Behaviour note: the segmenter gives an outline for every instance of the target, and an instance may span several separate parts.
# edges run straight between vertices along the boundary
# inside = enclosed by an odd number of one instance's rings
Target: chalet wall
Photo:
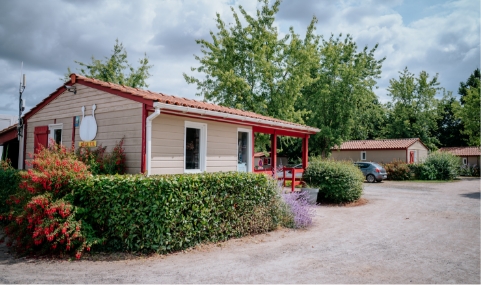
[[[107,146],[107,151],[111,151],[117,142],[125,136],[124,145],[126,155],[127,165],[129,173],[139,173],[141,164],[142,136],[142,104],[128,99],[79,84],[74,84],[77,88],[77,95],[67,91],[63,93],[28,119],[26,153],[33,153],[34,149],[34,130],[36,126],[45,126],[50,124],[59,123],[63,123],[62,138],[62,144],[69,147],[72,145],[73,118],[78,115],[82,121],[82,114],[81,107],[85,106],[85,116],[92,116],[92,105],[96,104],[95,116],[98,127],[97,135],[94,140],[96,140],[98,145]],[[79,127],[75,127],[75,147],[78,148],[78,144],[81,140],[79,134]]]
[[[207,137],[206,168],[206,172],[231,171],[237,171],[237,140],[238,132],[237,128],[252,129],[249,127],[219,122],[189,118],[163,114],[162,113],[152,122],[152,149],[151,174],[177,174],[184,173],[184,141],[185,121],[203,123],[207,124]]]
[[[406,150],[366,150],[366,161],[371,162],[384,163],[388,163],[394,160],[394,159],[399,160],[406,162]],[[342,160],[361,161],[361,150],[343,150],[341,151],[333,150],[331,156],[334,160]]]
[[[408,156],[410,151],[414,150],[417,151],[417,161],[415,162],[421,162],[425,161],[428,155],[428,150],[423,144],[419,142],[416,142],[408,148]],[[408,157],[407,159],[409,159]]]

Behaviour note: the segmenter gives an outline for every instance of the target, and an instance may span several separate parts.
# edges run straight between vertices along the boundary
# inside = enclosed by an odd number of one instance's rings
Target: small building
[[[289,136],[303,138],[303,166],[307,167],[308,147],[308,139],[310,135],[317,133],[319,129],[273,118],[246,111],[216,105],[208,103],[105,82],[75,74],[70,74],[70,81],[58,88],[36,106],[24,115],[23,135],[20,139],[19,154],[19,168],[25,168],[23,157],[35,152],[40,145],[46,146],[51,140],[69,147],[94,147],[102,144],[110,152],[117,142],[124,138],[127,171],[131,173],[170,174],[229,171],[265,172],[254,168],[254,140],[256,133],[271,134],[272,164],[276,166],[277,136]],[[0,136],[0,142],[17,137],[13,131],[8,131]]]
[[[460,159],[460,165],[465,166],[481,165],[480,164],[480,156],[481,154],[480,147],[442,147],[444,148],[440,148],[440,151],[448,152],[459,157]]]
[[[263,152],[258,152],[254,153],[254,161],[255,169],[258,169],[263,168],[267,170],[272,169],[272,164],[271,157],[267,155]],[[277,159],[276,164],[277,162],[277,167],[283,166],[287,166],[288,164],[288,157],[278,156]]]
[[[399,160],[408,163],[422,162],[427,158],[429,150],[420,140],[419,138],[407,138],[405,139],[394,139],[372,140],[355,140],[343,142],[340,147],[333,147],[332,150],[331,157],[336,160],[367,161],[382,163],[388,163],[394,160]]]

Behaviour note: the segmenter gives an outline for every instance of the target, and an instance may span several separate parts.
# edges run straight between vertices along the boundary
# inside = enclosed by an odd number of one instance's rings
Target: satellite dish
[[[97,129],[97,125],[94,113],[96,109],[95,103],[92,107],[92,116],[85,116],[85,106],[82,106],[82,120],[80,124],[80,137],[82,141],[91,141],[96,137]]]

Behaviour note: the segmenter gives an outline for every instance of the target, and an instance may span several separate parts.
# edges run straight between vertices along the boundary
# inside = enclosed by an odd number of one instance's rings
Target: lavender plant
[[[290,193],[281,194],[284,202],[288,207],[292,215],[293,219],[294,227],[297,228],[304,228],[308,227],[312,225],[314,213],[314,209],[308,203],[308,192],[292,192]]]

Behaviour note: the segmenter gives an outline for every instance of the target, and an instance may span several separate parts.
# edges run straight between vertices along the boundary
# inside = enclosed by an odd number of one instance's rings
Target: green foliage
[[[444,147],[450,147],[467,146],[468,137],[460,132],[464,129],[464,124],[460,118],[456,117],[455,111],[459,105],[459,101],[454,97],[452,96],[452,92],[447,92],[439,102],[438,107],[438,112],[439,116],[437,122],[437,127],[436,136],[439,142],[439,146]]]
[[[460,173],[459,171],[460,176],[465,176],[480,177],[480,167],[477,165],[469,166],[471,165],[463,165],[460,169]]]
[[[1,187],[0,188],[0,215],[9,212],[9,206],[7,203],[7,201],[11,195],[14,195],[18,190],[19,185],[21,177],[20,176],[20,172],[12,167],[8,161],[1,160],[0,163],[0,183]]]
[[[411,169],[410,168],[408,164],[400,160],[393,160],[393,161],[389,163],[383,164],[384,169],[385,168],[388,175],[388,179],[391,180],[410,180],[412,175]]]
[[[140,65],[136,70],[127,62],[127,52],[121,42],[120,44],[117,38],[114,47],[113,54],[109,57],[105,57],[105,61],[96,59],[92,56],[92,63],[85,63],[77,61],[74,62],[80,65],[80,74],[90,78],[94,78],[99,80],[137,88],[148,87],[146,80],[151,76],[149,71],[152,66],[148,64],[149,62],[145,53],[144,58],[139,60]],[[66,74],[63,80],[68,82],[71,72],[69,67],[68,70],[68,74]]]
[[[363,182],[365,178],[360,170],[350,162],[344,161],[327,160],[318,157],[314,158],[310,158],[309,166],[304,173],[303,178],[306,183],[311,187],[319,187],[319,197],[334,203],[339,203],[356,201],[361,197],[363,190]]]
[[[2,219],[9,220],[4,229],[5,236],[1,238],[2,242],[7,237],[7,246],[13,247],[18,254],[53,254],[74,253],[78,259],[85,249],[89,250],[90,246],[100,240],[90,235],[89,225],[83,222],[76,216],[77,208],[71,204],[72,193],[68,183],[72,180],[80,181],[90,175],[85,165],[81,162],[77,161],[74,152],[58,145],[53,142],[48,148],[44,148],[35,154],[30,169],[26,172],[21,172],[21,181],[18,188],[7,200],[8,210],[2,213]]]
[[[366,45],[361,52],[349,34],[343,40],[341,34],[338,38],[330,37],[328,41],[323,39],[318,49],[316,64],[310,71],[313,83],[303,89],[304,96],[302,101],[298,101],[298,108],[307,110],[304,120],[308,125],[318,127],[321,131],[310,139],[311,151],[314,155],[322,154],[326,156],[334,145],[339,145],[342,141],[347,140],[352,136],[363,139],[374,136],[373,130],[377,123],[382,122],[383,113],[382,106],[378,104],[376,95],[372,91],[376,83],[375,79],[380,77],[382,63],[385,59],[376,60],[374,55],[377,45],[369,51]]]
[[[468,137],[468,145],[473,146],[481,146],[481,140],[480,126],[481,116],[480,111],[481,99],[480,72],[477,68],[469,78],[466,83],[461,82],[461,86],[459,92],[462,95],[461,102],[464,105],[454,104],[453,109],[454,107],[455,116],[463,122],[465,128],[460,132]]]
[[[387,138],[420,138],[423,143],[431,150],[436,149],[436,145],[439,143],[436,137],[438,112],[437,111],[437,102],[435,96],[439,89],[438,84],[437,75],[429,80],[429,74],[424,71],[420,72],[419,77],[416,78],[414,74],[410,73],[406,67],[400,74],[399,79],[391,79],[388,89],[389,93],[388,95],[392,97],[393,104],[389,104],[388,122],[385,126],[384,132]]]
[[[418,169],[416,174],[419,179],[426,180],[452,180],[458,176],[459,172],[459,157],[456,156],[448,152],[438,151],[431,153]]]
[[[305,37],[301,38],[291,26],[288,34],[281,37],[274,22],[281,0],[275,0],[271,7],[268,0],[259,0],[263,5],[257,12],[255,18],[249,14],[239,5],[240,16],[232,6],[234,23],[226,24],[218,13],[216,19],[218,32],[211,32],[211,40],[202,39],[195,41],[200,45],[202,56],[194,56],[201,66],[190,70],[201,73],[201,79],[183,74],[187,83],[197,85],[198,95],[220,105],[250,111],[288,121],[302,123],[302,117],[304,110],[295,108],[295,101],[302,100],[301,89],[312,82],[309,72],[318,59],[316,52],[318,37],[314,35],[315,25],[318,20],[314,17],[307,29]],[[268,141],[265,136],[256,136],[256,146],[260,149],[265,150],[264,146]]]
[[[84,208],[90,215],[88,222],[98,234],[108,240],[109,244],[125,250],[167,252],[184,249],[205,241],[219,241],[254,233],[266,232],[276,227],[281,221],[279,198],[276,184],[265,176],[248,173],[203,173],[205,174],[153,176],[147,177],[141,175],[107,176],[94,176],[86,180],[79,181],[72,186],[76,195],[76,203]]]
[[[104,174],[124,174],[126,171],[126,158],[125,151],[123,147],[124,141],[123,137],[114,147],[111,153],[106,152],[106,147],[99,145],[94,149],[86,147],[81,147],[76,150],[77,159],[81,161],[88,166],[90,172],[95,175]]]

